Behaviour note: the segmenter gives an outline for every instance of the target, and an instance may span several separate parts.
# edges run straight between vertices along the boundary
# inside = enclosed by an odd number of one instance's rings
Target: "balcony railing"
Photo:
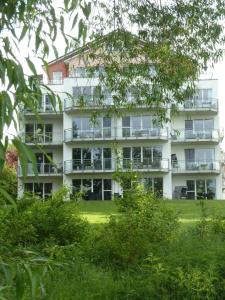
[[[106,158],[104,159],[98,159],[94,160],[88,159],[81,160],[79,159],[69,160],[65,161],[64,165],[64,169],[65,173],[82,172],[88,172],[105,171],[109,171],[113,169],[112,166],[112,159],[110,158]]]
[[[64,110],[67,110],[79,108],[85,108],[92,107],[100,108],[104,106],[112,105],[112,97],[105,97],[103,103],[102,101],[94,100],[90,94],[90,96],[89,98],[75,99],[65,99],[64,102]]]
[[[50,85],[62,85],[63,83],[63,79],[48,79],[47,84]]]
[[[37,174],[40,175],[47,175],[45,176],[51,175],[49,176],[62,175],[63,173],[63,164],[61,163],[38,163],[37,166]],[[30,163],[28,163],[27,168],[27,175],[30,176],[34,176],[35,174],[33,170],[33,165]],[[18,166],[18,176],[22,176],[22,170],[21,166]]]
[[[219,172],[221,167],[220,161],[210,160],[211,161],[205,160],[201,160],[203,161],[195,161],[191,162],[183,161],[175,161],[177,162],[172,161],[172,170],[174,173],[187,172],[215,172],[215,171]]]
[[[50,104],[48,105],[41,106],[35,110],[39,113],[53,114],[61,112],[60,111],[60,110],[58,106],[58,105],[53,108],[54,107]],[[21,109],[24,114],[32,114],[35,112],[30,109],[24,107],[24,108]]]
[[[122,169],[125,170],[129,169],[134,170],[145,170],[152,171],[156,170],[163,171],[169,171],[169,160],[167,159],[153,159],[153,160],[149,158],[137,159],[128,159],[124,158],[123,160],[122,158]]]
[[[128,127],[124,128],[118,127],[107,127],[103,128],[96,128],[85,130],[80,130],[71,128],[69,129],[64,130],[64,141],[67,142],[80,139],[83,140],[90,140],[94,139],[95,140],[100,139],[104,140],[111,139],[137,139],[141,138],[148,139],[167,139],[168,137],[168,133],[167,129],[156,128],[142,129],[135,129]]]
[[[202,100],[196,99],[189,99],[185,100],[183,104],[179,107],[182,109],[187,110],[205,110],[203,109],[210,110],[217,110],[218,108],[218,100],[214,98],[209,98],[207,99],[200,99]]]
[[[123,127],[122,130],[122,137],[125,138],[131,138],[129,137],[136,138],[168,138],[168,132],[167,128],[151,128],[139,129],[135,129],[131,127]]]
[[[215,129],[203,130],[196,130],[180,129],[176,129],[171,132],[171,137],[172,141],[182,141],[189,140],[187,141],[194,140],[206,140],[219,141],[222,136],[221,135],[219,131],[220,130]]]
[[[80,139],[84,140],[95,139],[111,139],[116,137],[115,130],[115,128],[106,128],[96,129],[82,130],[78,130],[70,128],[71,129],[68,129],[64,130],[64,141],[66,142]]]
[[[26,133],[22,135],[22,138],[25,143],[34,144],[61,144],[63,141],[62,134],[58,132],[51,132],[39,133],[35,133],[31,132],[33,133]]]

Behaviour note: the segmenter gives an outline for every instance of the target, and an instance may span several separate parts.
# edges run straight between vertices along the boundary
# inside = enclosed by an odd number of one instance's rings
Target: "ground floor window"
[[[110,179],[73,179],[72,184],[74,193],[79,192],[84,192],[84,199],[89,200],[111,200],[112,196],[112,180]]]
[[[24,186],[24,192],[34,193],[35,194],[43,198],[47,198],[51,195],[52,191],[52,183],[25,183]]]
[[[146,178],[142,178],[141,177],[140,182],[143,183],[144,187],[145,190],[155,194],[160,197],[163,197],[163,178],[159,178],[147,177]],[[132,180],[127,180],[124,182],[123,191],[124,192],[125,192],[131,189],[133,184],[131,181]]]
[[[187,187],[187,198],[190,199],[215,199],[216,193],[216,180],[214,179],[205,179],[207,180],[201,179],[197,179],[199,180],[188,180],[186,181]]]

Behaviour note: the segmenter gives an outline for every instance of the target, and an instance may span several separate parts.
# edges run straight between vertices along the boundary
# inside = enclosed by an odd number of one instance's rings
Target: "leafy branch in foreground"
[[[94,42],[89,44],[89,51],[81,51],[82,60],[88,65],[93,64],[92,71],[90,68],[90,75],[97,71],[100,75],[99,92],[99,106],[109,90],[112,95],[113,107],[109,107],[109,112],[116,113],[122,105],[130,109],[143,105],[153,110],[160,121],[168,121],[168,116],[166,108],[171,108],[172,113],[177,111],[178,104],[190,97],[196,92],[195,83],[201,73],[208,67],[212,67],[222,57],[225,37],[223,29],[223,22],[225,14],[225,1],[217,0],[212,1],[198,0],[187,1],[181,0],[165,1],[145,0],[140,1],[132,0],[123,0],[119,1],[98,1],[99,10],[103,12],[100,18],[96,16],[95,25],[92,36]],[[109,28],[116,29],[108,35]],[[135,35],[128,32],[133,27]],[[104,64],[104,71],[101,70]]]
[[[65,23],[72,23],[70,30],[72,32],[76,26],[78,27],[77,42],[81,39],[85,40],[87,30],[85,20],[89,17],[91,10],[91,2],[84,0],[65,0],[61,3],[61,7],[56,7],[54,3],[50,0],[26,0],[14,1],[11,0],[2,2],[0,8],[0,42],[2,46],[0,52],[0,85],[2,88],[0,95],[0,174],[4,166],[6,152],[8,144],[8,136],[4,136],[4,129],[13,124],[18,131],[17,121],[20,117],[19,112],[20,107],[25,107],[34,113],[38,118],[38,107],[41,105],[43,89],[46,91],[54,108],[57,101],[61,105],[60,98],[50,89],[45,85],[37,80],[37,73],[35,65],[30,56],[32,50],[35,56],[39,58],[47,71],[48,65],[47,66],[46,59],[52,49],[57,57],[59,55],[54,44],[57,38],[62,38],[66,52],[70,46],[70,37],[66,34]],[[20,161],[22,164],[23,175],[26,176],[26,164],[28,160],[32,161],[35,170],[35,161],[31,151],[26,146],[21,138],[13,137],[12,142],[18,151]],[[27,56],[22,53],[21,46],[21,42],[26,43],[27,49]],[[33,76],[28,77],[24,70],[25,65]]]

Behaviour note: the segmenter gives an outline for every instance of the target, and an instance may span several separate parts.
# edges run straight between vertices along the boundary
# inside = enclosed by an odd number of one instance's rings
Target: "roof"
[[[102,43],[106,38],[110,38],[113,35],[124,34],[128,35],[134,39],[138,40],[140,43],[144,43],[144,41],[140,39],[137,35],[135,35],[128,31],[120,29],[117,29],[105,35],[95,39],[95,40],[88,43],[83,46],[76,48],[78,49],[73,50],[68,53],[61,56],[49,62],[48,61],[48,65],[52,65],[61,61],[64,61],[72,58],[84,51],[89,50],[91,46],[97,43]]]

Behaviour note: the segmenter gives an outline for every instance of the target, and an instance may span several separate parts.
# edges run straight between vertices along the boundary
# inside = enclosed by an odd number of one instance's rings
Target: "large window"
[[[145,191],[148,191],[155,194],[159,197],[163,197],[163,178],[159,177],[160,178],[147,177],[146,178],[142,178],[139,180],[138,181],[143,184]],[[130,178],[129,180],[128,178],[127,180],[123,182],[123,186],[122,187],[124,192],[131,190],[132,188],[137,182],[131,182]]]
[[[111,148],[74,148],[73,151],[73,170],[86,170],[90,169],[101,170],[110,170],[112,165],[111,160]]]
[[[153,168],[159,168],[161,164],[162,154],[162,147],[160,146],[156,146],[152,147],[124,147],[123,150],[123,168],[127,168],[131,167],[131,163],[133,167],[138,167],[142,166],[144,168],[149,168],[150,165]]]
[[[75,193],[79,192],[83,192],[84,194],[84,199],[89,200],[111,200],[112,196],[112,181],[113,180],[109,179],[93,178],[95,179],[74,179],[72,182],[73,186],[73,190]]]
[[[38,124],[32,123],[34,124],[25,124],[25,141],[28,142],[34,142],[41,143],[46,142],[44,143],[51,142],[52,142],[53,134],[53,125],[51,124]]]
[[[24,191],[26,192],[33,193],[41,197],[42,198],[47,198],[51,196],[52,190],[52,183],[35,183],[31,182],[33,183],[25,183],[24,186]]]
[[[157,196],[162,197],[163,197],[163,178],[150,178],[146,177],[148,178],[143,178],[143,182],[145,190],[149,190],[151,192],[155,193]]]
[[[186,181],[187,187],[187,195],[188,199],[215,199],[216,193],[216,180],[214,179],[200,179],[196,180],[188,180]]]
[[[127,116],[122,118],[122,131],[123,137],[132,137],[130,136],[140,137],[149,135],[154,136],[159,135],[160,130],[160,126],[157,123],[157,118],[152,116]]]
[[[215,152],[214,149],[185,149],[185,158],[186,162],[213,162],[215,156]]]
[[[200,168],[209,170],[213,169],[213,164],[215,156],[215,152],[214,149],[185,149],[185,159],[186,169],[189,170],[196,170]]]
[[[191,139],[194,138],[211,138],[212,136],[212,131],[214,127],[214,120],[212,119],[199,119],[197,120],[185,120],[185,138]]]
[[[73,120],[73,138],[102,138],[111,137],[111,118],[105,117],[101,118],[97,118],[97,119],[94,123],[92,122],[91,121],[89,117],[85,117],[81,118],[78,117]]]
[[[111,93],[110,91],[105,88],[103,90],[98,86],[84,86],[80,87],[73,87],[73,97],[76,103],[82,105],[88,105],[93,106],[101,104],[105,104],[110,105],[112,100]]]

